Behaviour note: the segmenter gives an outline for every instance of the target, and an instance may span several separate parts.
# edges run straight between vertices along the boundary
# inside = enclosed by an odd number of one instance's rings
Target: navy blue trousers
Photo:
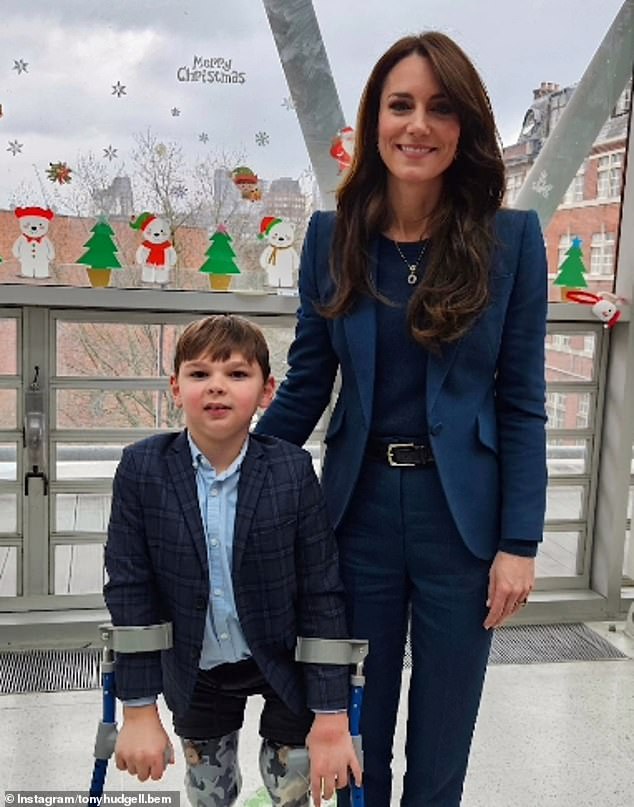
[[[472,736],[477,715],[492,635],[483,628],[490,562],[478,559],[465,547],[452,518],[435,466],[399,469],[367,460],[347,514],[338,531],[342,574],[347,596],[351,635],[370,640],[370,652],[365,664],[366,682],[362,715],[365,807],[390,807],[392,780],[391,761],[407,631],[410,625],[412,668],[408,700],[406,767],[401,805],[405,807],[459,807]],[[339,805],[348,805],[348,791],[340,791]]]

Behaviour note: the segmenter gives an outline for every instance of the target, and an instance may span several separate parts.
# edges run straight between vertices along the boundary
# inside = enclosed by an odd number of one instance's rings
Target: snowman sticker
[[[19,260],[21,269],[20,276],[27,278],[50,278],[50,263],[55,257],[54,247],[47,235],[50,222],[54,216],[53,210],[33,206],[24,208],[18,207],[14,210],[18,220],[21,233],[13,245],[13,255]]]
[[[280,293],[295,288],[297,272],[299,266],[299,256],[293,245],[295,234],[295,228],[292,223],[272,216],[262,218],[258,238],[267,240],[267,245],[260,256],[260,265],[266,272],[268,285],[277,289]]]
[[[177,254],[169,238],[170,228],[167,220],[144,211],[135,219],[130,222],[130,227],[140,231],[145,238],[136,251],[136,263],[142,267],[142,279],[144,283],[158,284],[163,286],[169,282],[171,269],[176,264]]]

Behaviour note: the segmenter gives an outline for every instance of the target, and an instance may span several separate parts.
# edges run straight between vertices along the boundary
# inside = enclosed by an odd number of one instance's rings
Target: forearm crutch
[[[94,749],[95,759],[89,794],[90,804],[99,804],[102,798],[108,762],[114,751],[117,735],[116,712],[116,690],[114,665],[115,653],[132,653],[157,651],[172,648],[172,623],[162,623],[157,625],[143,626],[117,627],[107,624],[99,626],[100,635],[103,645],[101,668],[102,692],[102,719],[98,726]]]
[[[303,663],[347,665],[354,665],[355,669],[351,676],[351,690],[349,712],[350,733],[360,765],[363,771],[363,753],[360,726],[365,678],[363,672],[363,664],[369,650],[368,640],[344,639],[325,639],[298,637],[295,655],[296,660]],[[357,785],[350,776],[351,800],[353,807],[364,807],[364,798],[363,787]]]

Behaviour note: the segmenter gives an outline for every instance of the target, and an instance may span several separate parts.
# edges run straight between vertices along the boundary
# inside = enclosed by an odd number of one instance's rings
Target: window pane
[[[0,533],[8,533],[12,534],[17,533],[17,498],[16,494],[8,493],[0,493]]]
[[[100,478],[112,478],[119,462],[124,445],[115,444],[90,445],[65,443],[56,445],[55,479],[60,480],[66,480],[71,479],[80,480]],[[131,436],[129,442],[133,442],[135,438]]]
[[[54,588],[54,594],[88,594],[101,593],[104,581],[103,548],[102,544],[75,544],[71,545],[55,545],[54,556],[55,571]]]
[[[549,333],[546,337],[546,373],[548,382],[588,382],[594,379],[594,363],[596,348],[596,334],[589,332],[576,332],[574,333]]]
[[[547,429],[584,429],[589,427],[591,421],[590,412],[592,397],[591,393],[561,392],[548,392],[546,398],[546,406],[548,417]]]
[[[141,390],[93,390],[56,390],[57,408],[57,429],[79,429],[138,429],[171,428],[179,427],[181,420],[181,412],[174,404],[171,393],[167,391]]]
[[[583,486],[556,486],[551,484],[548,488],[547,495],[546,521],[579,520],[583,517],[584,511],[583,505],[585,496]]]
[[[57,321],[57,375],[69,376],[138,377],[155,377],[161,374],[158,368],[165,370],[160,358],[165,345],[167,330],[173,334],[172,326],[115,323],[73,322]]]
[[[106,532],[110,513],[111,496],[107,494],[60,494],[55,497],[56,507],[56,517],[55,530],[59,532]]]
[[[17,547],[10,547],[0,546],[0,596],[5,597],[14,597],[18,595],[17,586],[17,564],[18,552]]]
[[[578,574],[577,563],[578,547],[581,540],[581,533],[575,531],[567,532],[558,532],[553,531],[544,533],[544,540],[540,546],[536,560],[536,573],[537,577],[560,576],[574,576]]]
[[[17,478],[17,451],[15,443],[0,443],[0,480],[10,480],[15,481]]]
[[[0,351],[0,375],[17,375],[17,320],[12,318],[0,318],[0,343],[3,347]]]
[[[549,476],[566,475],[576,475],[588,473],[589,444],[586,440],[563,439],[549,439],[547,443],[547,464]]]
[[[5,429],[15,429],[17,426],[17,390],[5,389],[0,389],[0,428]]]

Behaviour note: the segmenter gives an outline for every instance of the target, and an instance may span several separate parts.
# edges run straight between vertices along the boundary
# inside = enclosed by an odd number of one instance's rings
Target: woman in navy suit
[[[523,606],[534,584],[534,558],[542,533],[546,491],[544,350],[547,274],[543,238],[535,212],[501,210],[505,172],[493,115],[483,83],[465,53],[444,34],[429,32],[400,39],[382,56],[371,73],[360,104],[354,160],[337,194],[337,212],[314,214],[303,247],[296,337],[289,352],[289,374],[257,429],[303,444],[329,402],[338,369],[342,387],[328,428],[322,483],[337,533],[352,635],[371,640],[362,728],[365,754],[364,782],[367,807],[390,807],[393,739],[408,626],[412,645],[403,805],[409,807],[458,807],[460,800],[493,630]]]

